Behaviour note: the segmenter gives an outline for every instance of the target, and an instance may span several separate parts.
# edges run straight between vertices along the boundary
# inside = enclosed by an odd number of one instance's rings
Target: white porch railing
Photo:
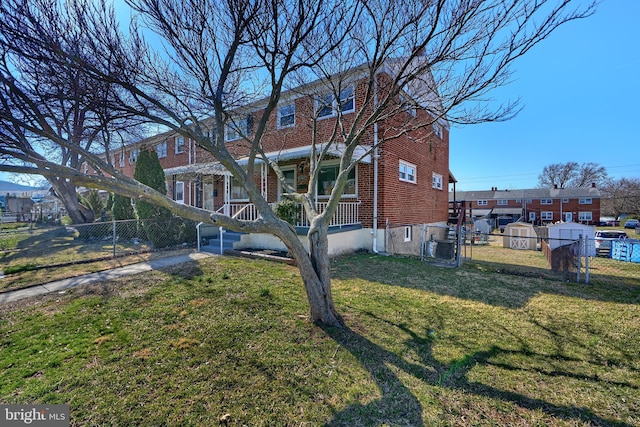
[[[360,201],[352,202],[340,202],[334,215],[329,226],[343,226],[360,224],[359,215],[359,211]],[[255,206],[251,203],[229,203],[219,208],[216,212],[229,215],[233,218],[242,220],[251,221],[258,219],[259,215]],[[303,209],[301,209],[296,225],[300,227],[309,227],[310,223]],[[318,213],[324,212],[328,203],[326,202],[317,202],[317,207]],[[272,203],[271,206],[273,207],[276,205]]]

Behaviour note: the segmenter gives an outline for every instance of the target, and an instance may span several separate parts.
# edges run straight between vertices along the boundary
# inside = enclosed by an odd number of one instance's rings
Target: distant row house
[[[446,223],[448,216],[448,190],[451,177],[449,170],[449,124],[445,117],[437,117],[433,112],[434,95],[427,84],[416,82],[413,86],[404,88],[397,102],[407,108],[399,108],[397,114],[380,121],[367,132],[353,157],[361,160],[350,176],[338,209],[331,225],[335,229],[347,228],[361,230],[351,248],[372,248],[374,230],[379,241],[377,249],[381,249],[386,221],[399,224]],[[124,147],[111,160],[116,168],[132,177],[141,146],[155,149],[167,178],[168,194],[177,202],[232,216],[242,214],[244,219],[251,219],[252,206],[244,187],[217,161],[196,143],[173,132],[166,132]],[[350,83],[341,90],[338,99],[328,92],[324,95],[301,95],[298,89],[284,93],[275,114],[270,118],[263,142],[267,156],[278,162],[287,180],[300,192],[306,192],[309,181],[313,116],[320,136],[327,135],[333,130],[338,110],[346,121],[351,120],[362,104],[366,89],[367,73],[355,69]],[[225,141],[229,150],[241,164],[246,160],[247,148],[241,135],[252,135],[267,100],[246,106],[225,127]],[[339,157],[345,148],[334,143],[322,164],[315,195],[318,209],[322,210],[336,181]],[[281,201],[283,192],[275,173],[265,163],[254,178],[269,203]],[[406,130],[398,137],[385,142],[378,151],[372,150],[373,145],[404,126]],[[379,79],[389,79],[393,72],[388,68],[377,75]],[[297,224],[300,228],[308,225],[302,216]]]
[[[575,222],[587,225],[597,225],[600,218],[600,190],[594,185],[589,187],[571,188],[543,188],[508,190],[499,190],[495,187],[490,190],[453,192],[448,195],[453,208],[455,201],[459,207],[463,201],[467,217],[476,218],[484,217],[493,220],[496,226],[519,220],[538,225],[560,222]]]

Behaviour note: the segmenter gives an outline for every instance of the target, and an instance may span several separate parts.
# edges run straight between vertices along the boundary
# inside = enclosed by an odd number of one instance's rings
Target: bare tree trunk
[[[57,197],[61,200],[73,224],[79,224],[92,222],[95,220],[95,216],[92,210],[79,203],[75,185],[72,181],[63,178],[53,179],[50,178],[49,181],[53,188]]]
[[[328,230],[324,227],[316,228],[312,226],[308,235],[309,239],[309,252],[307,252],[297,236],[294,237],[295,241],[285,242],[292,254],[298,265],[310,306],[311,321],[316,324],[339,327],[343,326],[343,320],[336,311],[332,296],[331,289],[330,266],[328,252]]]

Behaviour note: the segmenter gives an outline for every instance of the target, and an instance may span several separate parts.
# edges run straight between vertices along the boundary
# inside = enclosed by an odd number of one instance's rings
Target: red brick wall
[[[420,109],[416,118],[404,112],[391,119],[379,123],[379,138],[389,139],[380,147],[379,168],[378,226],[383,227],[387,219],[393,223],[413,224],[446,221],[448,214],[449,138],[448,129],[442,126],[442,138],[435,135],[431,126],[410,132],[397,138],[392,138],[398,128],[412,123],[433,121],[427,112]],[[295,127],[277,128],[277,114],[273,114],[267,125],[268,130],[263,139],[263,144],[266,152],[311,145],[313,141],[313,122],[311,118],[314,105],[313,97],[302,97],[295,100]],[[175,154],[175,136],[153,138],[152,148],[164,140],[167,144],[167,156],[159,159],[164,169],[195,163],[201,163],[213,160],[211,155],[201,148],[196,148],[186,139],[184,153]],[[357,167],[358,197],[360,203],[360,216],[364,227],[371,227],[373,219],[373,164],[362,163]],[[327,118],[317,121],[317,143],[327,141],[334,131],[335,118]],[[400,159],[415,165],[417,180],[415,184],[400,181],[398,168]],[[241,140],[227,143],[228,150],[238,157],[248,154],[247,144]],[[195,204],[195,183],[185,179],[185,204]],[[361,80],[355,87],[355,109],[359,109],[365,95],[365,81]],[[270,172],[268,181],[269,201],[276,201],[277,184],[274,173]],[[120,170],[132,177],[136,163],[129,164],[129,148],[125,154],[125,166]],[[221,206],[224,190],[221,178],[216,185],[218,195],[215,200],[215,206]],[[442,176],[442,190],[432,188],[432,176],[434,172]],[[366,131],[360,142],[364,145],[371,145],[373,141],[373,128]],[[355,114],[344,114],[344,125],[348,127],[355,118]],[[254,129],[260,119],[260,111],[253,114]],[[172,177],[167,177],[169,194],[173,194]],[[115,164],[118,168],[119,153],[115,153]],[[290,163],[298,164],[301,160]]]

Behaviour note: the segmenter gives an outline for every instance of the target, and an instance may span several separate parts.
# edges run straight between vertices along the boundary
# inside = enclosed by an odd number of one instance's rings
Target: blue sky
[[[515,118],[506,122],[452,127],[450,142],[450,169],[458,181],[457,191],[488,189],[495,186],[501,189],[533,188],[537,186],[537,178],[546,165],[571,161],[597,163],[605,167],[612,178],[640,178],[640,112],[637,108],[637,102],[640,98],[640,0],[603,0],[594,15],[586,19],[571,22],[560,28],[516,63],[513,69],[513,83],[494,92],[495,102],[502,102],[520,97],[525,109]],[[7,180],[8,175],[0,173],[0,180]]]
[[[567,23],[517,62],[514,67],[513,82],[495,93],[496,101],[521,98],[524,109],[517,117],[507,122],[452,127],[450,142],[450,170],[458,181],[456,189],[462,191],[489,189],[494,186],[503,189],[537,188],[538,176],[546,165],[574,161],[579,163],[594,162],[604,166],[612,178],[640,178],[640,112],[637,107],[640,99],[640,0],[603,0],[594,15],[586,19]]]

